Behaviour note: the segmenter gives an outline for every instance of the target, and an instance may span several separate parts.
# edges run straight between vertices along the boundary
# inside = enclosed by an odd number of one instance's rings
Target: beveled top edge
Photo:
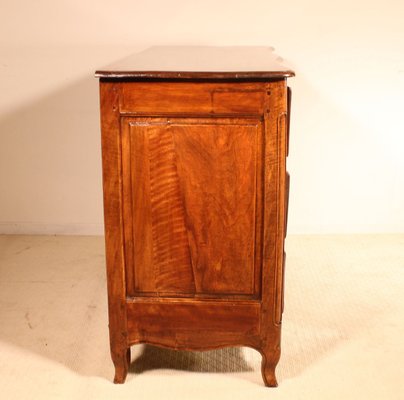
[[[96,78],[121,79],[171,79],[169,80],[177,79],[181,80],[182,79],[221,79],[225,80],[240,79],[268,79],[292,77],[296,75],[292,70],[278,71],[264,71],[244,72],[240,71],[228,72],[216,71],[212,72],[198,71],[110,71],[98,70],[94,73]]]
[[[158,47],[152,47],[142,52],[133,55],[119,62],[98,70],[94,73],[97,78],[118,79],[168,79],[172,80],[211,79],[215,80],[268,79],[284,78],[294,76],[294,72],[281,64],[282,59],[273,52],[273,48],[267,47],[240,46],[224,47],[184,46],[162,46]]]

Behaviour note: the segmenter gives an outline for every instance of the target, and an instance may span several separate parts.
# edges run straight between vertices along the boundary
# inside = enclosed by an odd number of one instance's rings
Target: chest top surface
[[[294,76],[293,71],[282,65],[282,59],[276,55],[271,47],[238,46],[222,47],[192,46],[155,46],[140,52],[107,67],[96,71],[95,76],[99,78],[118,79],[168,79],[172,80],[203,79],[225,80],[260,79],[276,79]]]

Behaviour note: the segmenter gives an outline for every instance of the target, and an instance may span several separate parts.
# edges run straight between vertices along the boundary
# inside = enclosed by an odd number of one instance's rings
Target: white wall
[[[92,77],[95,69],[152,45],[272,45],[298,75],[290,81],[294,93],[289,168],[292,178],[289,233],[342,232],[404,232],[404,2],[400,0],[373,1],[369,0],[327,2],[316,0],[278,2],[266,0],[237,1],[233,0],[113,1],[49,0],[0,2],[0,232],[49,233],[102,233],[102,197],[97,80]]]

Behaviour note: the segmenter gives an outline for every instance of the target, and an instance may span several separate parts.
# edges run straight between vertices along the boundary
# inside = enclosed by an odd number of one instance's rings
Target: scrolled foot
[[[277,387],[278,385],[275,373],[275,366],[272,366],[267,364],[262,366],[262,375],[265,386],[270,387]]]
[[[113,357],[113,361],[115,368],[115,372],[114,383],[117,384],[122,384],[125,382],[127,375],[130,363],[131,357],[130,348],[124,350],[121,354],[117,354]]]
[[[261,351],[262,356],[262,360],[261,369],[263,379],[265,386],[270,387],[277,387],[278,385],[275,373],[275,370],[280,357],[280,353],[279,348],[275,351],[266,350]]]

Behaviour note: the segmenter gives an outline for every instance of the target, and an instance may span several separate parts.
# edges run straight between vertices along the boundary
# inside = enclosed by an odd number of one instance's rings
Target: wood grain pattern
[[[185,223],[185,212],[181,194],[177,170],[177,165],[172,132],[167,127],[158,131],[152,130],[149,134],[150,191],[150,198],[152,214],[152,228],[153,266],[155,271],[156,289],[164,291],[181,291],[186,293],[195,291],[195,284],[192,271],[190,253]]]
[[[265,97],[265,85],[259,82],[251,83],[240,83],[236,85],[227,83],[209,83],[179,82],[174,85],[168,82],[124,82],[120,87],[121,92],[120,107],[122,113],[146,115],[163,115],[167,113],[173,113],[178,115],[195,114],[201,115],[212,114],[249,114],[262,115]]]
[[[256,181],[258,156],[257,146],[260,124],[259,120],[247,120],[217,119],[203,120],[189,119],[178,121],[172,125],[179,168],[178,170],[184,198],[189,242],[197,292],[204,293],[235,294],[254,294],[254,265]]]
[[[262,132],[261,121],[257,119],[192,118],[182,119],[142,118],[136,119],[130,118],[125,123],[131,126],[124,131],[125,142],[130,142],[130,161],[131,165],[125,164],[124,175],[133,174],[131,179],[123,179],[133,187],[123,192],[132,192],[133,206],[134,256],[129,255],[127,266],[128,276],[135,277],[135,283],[127,286],[131,295],[142,292],[171,293],[219,294],[224,295],[242,294],[259,295],[259,286],[255,284],[255,276],[260,274],[260,265],[255,262],[256,245],[260,249],[260,243],[256,243],[256,207],[262,207],[262,203],[257,203],[257,184],[262,179],[261,148]],[[131,236],[126,242],[132,243]],[[133,267],[128,263],[133,259]]]
[[[111,354],[115,367],[115,382],[123,382],[127,374],[131,344],[148,343],[178,349],[202,350],[227,346],[251,346],[262,353],[262,379],[267,386],[277,386],[275,369],[280,357],[280,340],[284,295],[285,258],[284,241],[286,233],[289,178],[286,172],[290,102],[285,76],[263,75],[272,80],[220,82],[220,75],[205,73],[217,82],[200,80],[189,81],[101,81],[101,115],[106,246]]]
[[[206,336],[233,334],[256,335],[260,334],[260,306],[259,302],[225,302],[186,300],[178,302],[173,300],[156,301],[137,299],[127,305],[129,326],[129,341],[145,340],[149,334],[178,340],[176,348],[187,346],[178,339],[178,333],[204,331]],[[207,347],[208,338],[206,337],[204,346]]]
[[[152,268],[138,268],[135,277],[134,272],[134,265],[138,265],[153,266],[152,231],[152,213],[150,199],[150,167],[149,144],[148,135],[140,134],[135,134],[131,132],[141,128],[127,123],[127,121],[121,119],[122,134],[124,147],[123,148],[122,156],[125,161],[123,164],[123,192],[128,194],[124,197],[128,199],[126,206],[130,213],[125,214],[125,227],[127,227],[124,234],[126,255],[127,293],[132,294],[136,291],[156,291],[155,278],[155,270]],[[135,215],[137,223],[133,225],[133,219]]]
[[[123,136],[129,144],[126,148],[124,159],[128,160],[124,168],[124,193],[131,193],[130,197],[132,214],[127,217],[127,221],[133,228],[125,230],[125,243],[128,243],[127,250],[127,261],[126,269],[128,274],[134,281],[127,284],[128,295],[144,292],[175,293],[195,293],[195,288],[190,260],[189,246],[186,233],[183,206],[180,196],[173,143],[171,133],[166,130],[162,132],[162,126],[160,120],[155,120],[154,124],[144,119],[138,121],[124,122]],[[133,250],[133,254],[128,253]]]
[[[263,356],[262,365],[262,375],[266,386],[278,386],[275,374],[275,369],[280,357],[281,317],[283,247],[284,243],[285,182],[286,164],[286,135],[285,124],[286,102],[286,80],[267,83],[267,111],[264,115],[265,127],[265,149],[264,208],[262,286],[261,334],[262,342],[260,351]]]
[[[121,187],[121,139],[120,134],[118,101],[119,97],[117,85],[113,83],[105,83],[100,86],[101,128],[103,176],[104,208],[104,216],[108,297],[109,326],[111,355],[115,368],[114,383],[121,383],[125,381],[128,370],[128,356],[130,352],[127,340],[127,321],[126,308],[125,271],[123,245],[123,203]]]

